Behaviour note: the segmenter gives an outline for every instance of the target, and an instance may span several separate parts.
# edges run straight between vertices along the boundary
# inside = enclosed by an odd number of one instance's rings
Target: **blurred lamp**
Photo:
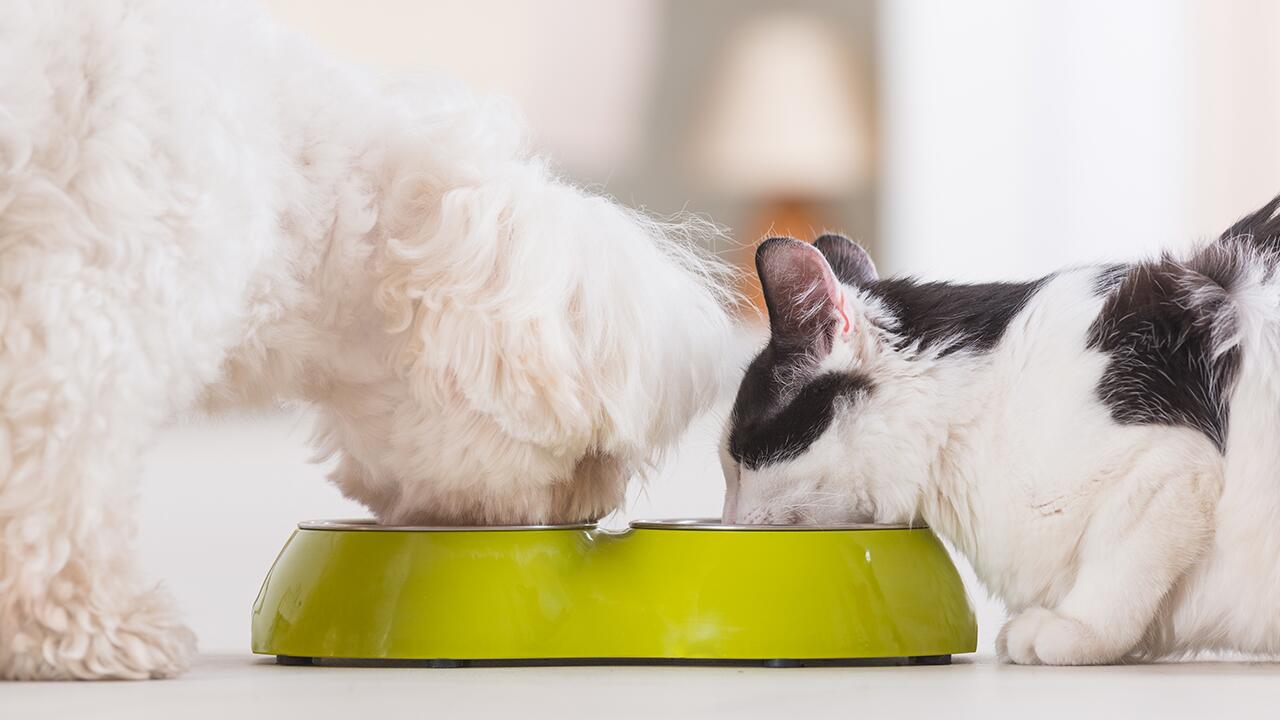
[[[826,228],[819,210],[825,201],[846,197],[866,184],[870,166],[868,132],[850,56],[823,18],[791,11],[760,16],[742,26],[729,40],[711,86],[694,156],[699,174],[716,192],[748,201],[755,216],[747,228],[756,234],[739,238],[752,243],[764,234],[788,234],[805,238]]]

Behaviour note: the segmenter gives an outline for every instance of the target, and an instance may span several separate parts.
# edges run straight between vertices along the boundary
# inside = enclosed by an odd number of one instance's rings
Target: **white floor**
[[[524,718],[718,718],[970,718],[1177,718],[1276,717],[1280,702],[1280,664],[1199,663],[1099,668],[1026,668],[995,665],[989,658],[966,658],[949,667],[802,668],[798,669],[666,667],[470,668],[466,669],[283,667],[247,654],[202,656],[189,674],[177,680],[135,683],[0,684],[0,717],[18,720],[92,718],[96,720],[166,718],[272,718],[442,718],[481,717]]]

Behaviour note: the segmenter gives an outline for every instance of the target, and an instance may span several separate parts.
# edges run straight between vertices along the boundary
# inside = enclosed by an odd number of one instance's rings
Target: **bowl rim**
[[[303,521],[297,524],[298,529],[303,530],[373,532],[461,532],[494,531],[502,532],[513,531],[549,530],[589,530],[598,528],[596,522],[587,522],[560,524],[496,525],[488,526],[462,525],[453,526],[445,525],[382,525],[372,518],[361,518],[357,519],[323,519]]]
[[[723,524],[717,518],[691,518],[640,519],[629,522],[627,527],[634,530],[738,532],[784,532],[907,530],[929,529],[927,524],[906,524],[843,523],[806,525],[763,525]],[[492,532],[555,531],[560,530],[579,531],[600,529],[597,522],[586,522],[559,524],[498,525],[487,526],[465,525],[381,525],[373,518],[347,518],[343,519],[321,519],[302,521],[297,524],[298,530],[361,532]]]
[[[926,524],[908,524],[840,523],[805,525],[767,525],[725,524],[714,518],[675,518],[673,519],[642,519],[629,522],[629,527],[633,529],[679,531],[750,532],[787,532],[895,530],[928,529]]]

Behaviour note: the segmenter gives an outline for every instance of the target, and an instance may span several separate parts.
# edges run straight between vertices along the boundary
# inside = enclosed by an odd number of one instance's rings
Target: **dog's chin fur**
[[[330,61],[246,7],[208,2],[0,2],[0,131],[0,676],[11,678],[146,678],[180,673],[195,646],[165,598],[136,581],[131,554],[133,481],[140,452],[158,426],[182,412],[308,401],[318,410],[320,454],[337,457],[333,481],[384,521],[398,523],[539,523],[594,519],[620,506],[627,480],[652,463],[714,395],[727,322],[715,267],[689,249],[708,228],[696,223],[660,224],[567,185],[524,150],[521,127],[507,107],[430,79],[387,84]]]

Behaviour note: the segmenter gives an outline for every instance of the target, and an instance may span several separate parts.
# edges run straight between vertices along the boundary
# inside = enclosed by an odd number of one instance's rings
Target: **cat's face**
[[[812,246],[786,237],[766,240],[755,255],[770,320],[770,340],[744,374],[722,443],[721,458],[726,480],[725,522],[749,524],[821,524],[886,520],[876,500],[886,494],[855,441],[863,424],[875,422],[875,338],[851,291],[857,284],[875,280],[875,269],[864,250],[841,236],[825,236]]]

